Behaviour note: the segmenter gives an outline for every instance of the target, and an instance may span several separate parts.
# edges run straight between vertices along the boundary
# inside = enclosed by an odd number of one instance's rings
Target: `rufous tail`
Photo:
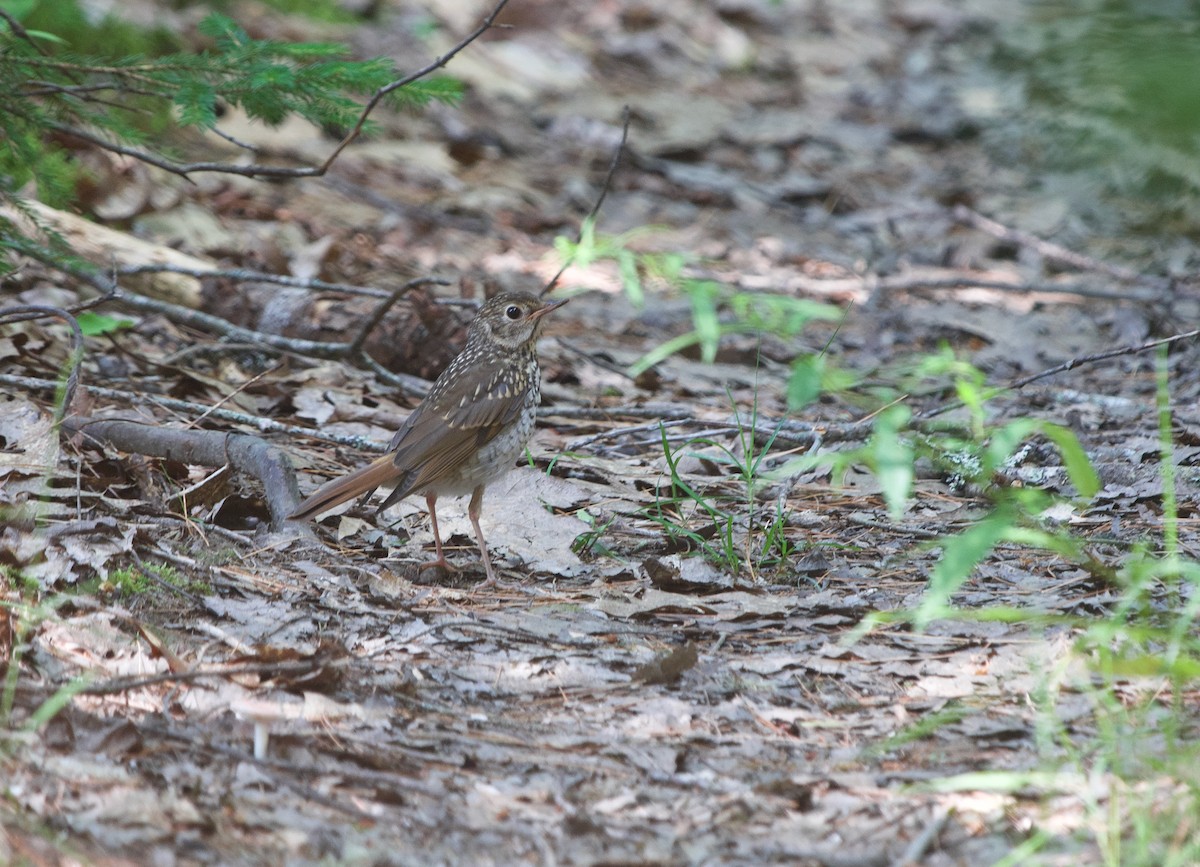
[[[389,453],[362,467],[344,476],[332,480],[319,488],[313,493],[289,516],[289,520],[306,520],[356,497],[370,492],[382,485],[396,482],[400,475],[394,462],[393,455]]]

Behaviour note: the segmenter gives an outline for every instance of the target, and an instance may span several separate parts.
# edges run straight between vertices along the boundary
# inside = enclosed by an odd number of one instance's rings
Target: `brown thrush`
[[[540,370],[535,346],[543,317],[566,302],[545,302],[530,293],[500,294],[485,303],[470,325],[465,348],[440,375],[423,401],[414,409],[392,439],[388,453],[356,471],[326,483],[305,500],[289,518],[304,520],[381,486],[395,486],[379,508],[384,510],[415,491],[425,495],[432,523],[437,559],[425,565],[447,567],[437,523],[435,504],[439,495],[455,496],[472,493],[468,511],[490,585],[496,581],[479,521],[485,485],[512,468],[532,433],[540,392]]]

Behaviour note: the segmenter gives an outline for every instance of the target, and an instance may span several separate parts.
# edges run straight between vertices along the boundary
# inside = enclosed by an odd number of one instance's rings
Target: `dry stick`
[[[289,178],[323,176],[345,148],[358,138],[368,118],[383,98],[394,91],[415,81],[446,65],[450,60],[494,25],[496,18],[509,0],[500,0],[478,28],[441,56],[415,72],[379,88],[368,101],[361,112],[355,125],[321,165],[295,168],[268,166],[259,164],[241,165],[219,162],[203,162],[179,163],[160,157],[155,154],[110,141],[80,128],[60,123],[47,123],[50,128],[81,139],[110,152],[130,157],[186,178],[193,172],[215,172],[252,177],[266,177]]]
[[[254,436],[207,430],[200,431],[158,426],[129,420],[109,419],[96,420],[87,418],[74,417],[64,420],[63,429],[72,434],[78,434],[96,443],[110,446],[122,451],[213,467],[230,466],[259,480],[263,487],[273,529],[281,529],[294,508],[300,501],[299,490],[291,464],[283,450]]]
[[[1104,273],[1121,281],[1147,284],[1162,289],[1174,288],[1175,280],[1150,277],[1128,268],[1108,263],[1076,252],[1023,231],[1010,228],[963,205],[956,205],[951,214],[955,220],[1006,241],[1032,249],[1047,258],[1063,262],[1083,270]]]
[[[210,668],[196,668],[178,672],[166,672],[154,675],[118,677],[86,686],[79,691],[88,695],[112,695],[166,683],[182,683],[211,678],[233,678],[250,674],[275,675],[294,674],[298,675],[311,674],[324,668],[348,666],[356,660],[352,657],[322,659],[315,656],[301,659],[270,662],[246,663]]]
[[[323,342],[291,338],[256,331],[235,325],[221,318],[189,308],[122,290],[114,281],[95,273],[55,260],[48,251],[21,251],[52,268],[84,282],[106,295],[111,301],[141,312],[160,314],[177,324],[190,326],[236,340],[255,343],[280,350],[324,358],[341,358],[349,345],[343,342]]]
[[[381,380],[402,390],[406,395],[417,398],[423,398],[428,392],[431,387],[431,382],[410,374],[397,373],[389,370],[367,354],[363,353],[359,357],[359,362],[369,371]]]
[[[188,428],[195,428],[215,411],[264,377],[279,370],[281,365],[277,364],[267,369],[263,370],[234,387],[207,410],[186,424]]]
[[[907,867],[924,863],[925,854],[941,834],[953,812],[950,808],[941,808],[934,817],[904,851],[893,863],[892,867]]]
[[[115,276],[134,276],[149,273],[169,273],[200,278],[221,278],[244,282],[261,282],[297,288],[310,289],[381,298],[388,298],[391,293],[386,290],[348,284],[322,281],[256,271],[251,269],[202,269],[166,264],[147,264],[116,268]],[[429,282],[444,285],[449,282],[438,278],[426,278]]]
[[[195,733],[182,733],[150,724],[141,724],[140,731],[170,738],[182,743],[219,754],[262,769],[285,771],[301,776],[314,776],[328,773],[329,769],[321,765],[307,764],[303,765],[268,759],[257,759],[245,752],[213,743],[198,742]],[[347,766],[339,766],[334,773],[339,778],[378,784],[387,784],[405,792],[420,794],[443,800],[446,793],[444,787],[425,783],[399,774]],[[362,816],[359,811],[331,799],[326,799],[341,810]],[[285,784],[303,794],[309,790],[298,790],[295,783],[283,778],[276,778],[278,782]],[[318,800],[326,798],[312,793],[306,796]],[[371,821],[377,820],[377,816],[364,816]],[[419,819],[416,815],[407,817],[407,820]]]
[[[356,358],[363,353],[363,346],[370,333],[376,328],[383,318],[401,297],[415,287],[435,283],[445,286],[448,281],[432,278],[416,278],[393,290],[387,298],[378,305],[375,310],[367,319],[361,328],[358,334],[347,346],[346,357]]]
[[[26,31],[18,20],[8,12],[0,7],[0,16],[6,21],[14,35],[26,42],[42,55],[46,57],[47,51],[43,46],[32,38],[30,34]]]
[[[92,385],[85,387],[89,394],[108,399],[126,401],[133,405],[158,406],[181,413],[194,414],[208,412],[212,417],[247,426],[266,433],[280,433],[296,437],[311,437],[318,440],[362,450],[384,452],[388,443],[375,441],[359,436],[338,435],[309,428],[282,424],[271,419],[225,409],[214,409],[210,406],[165,396],[128,391]],[[58,381],[0,373],[0,384],[32,391],[55,391],[59,386]]]
[[[857,438],[871,431],[870,417],[842,424],[829,424],[819,425],[761,415],[756,418],[753,424],[723,424],[710,419],[699,419],[684,410],[655,409],[652,413],[646,413],[621,410],[608,413],[601,417],[653,415],[656,420],[648,423],[612,429],[572,440],[565,445],[566,451],[575,451],[603,440],[643,433],[661,428],[694,425],[706,428],[703,432],[668,436],[668,440],[696,438],[704,435],[739,434],[751,429],[758,435],[768,438],[773,437],[779,442],[807,448],[817,441],[843,441]],[[661,444],[661,436],[634,442],[636,446]],[[571,418],[574,414],[568,408],[556,408],[549,413]],[[583,417],[595,417],[590,413],[585,413]]]
[[[56,261],[45,251],[27,251],[26,254],[61,272],[66,273],[92,286],[104,294],[105,299],[139,311],[160,314],[177,324],[190,326],[240,342],[304,356],[335,360],[349,357],[352,346],[351,342],[329,342],[290,338],[237,326],[222,318],[183,306],[143,296],[123,290],[114,282],[97,274]],[[359,360],[384,380],[412,396],[424,396],[430,385],[420,377],[390,372],[360,353]],[[442,278],[424,277],[411,281],[402,288],[431,283],[443,283]]]
[[[1124,355],[1138,354],[1156,348],[1200,336],[1200,328],[1183,333],[1133,346],[1129,346],[1074,358],[1057,366],[1017,380],[1009,384],[1006,388],[1015,389],[1051,375],[1073,369],[1081,365]]]
[[[1006,385],[998,387],[999,391],[1016,390],[1034,382],[1061,372],[1072,370],[1083,365],[1125,355],[1133,355],[1200,336],[1200,328],[1191,331],[1137,345],[1131,345],[1098,353],[1075,357],[1058,365],[1013,381]],[[918,414],[915,420],[924,420],[964,406],[961,401],[954,401]]]
[[[621,136],[614,151],[597,199],[588,215],[584,219],[576,238],[576,244],[580,243],[582,239],[583,227],[588,221],[596,218],[609,190],[625,149],[631,117],[630,106],[624,106],[622,113],[622,121]],[[544,296],[555,288],[559,280],[571,264],[569,262],[564,264],[548,283],[540,294]]]
[[[0,322],[7,320],[11,322],[22,321],[49,316],[58,318],[67,323],[72,332],[72,344],[68,360],[68,369],[61,404],[55,409],[55,423],[60,422],[63,414],[72,403],[79,379],[79,372],[83,357],[83,334],[76,318],[67,309],[46,305],[19,305],[0,310]]]
[[[878,280],[875,287],[888,292],[923,290],[974,288],[1016,293],[1062,294],[1107,300],[1150,301],[1161,299],[1161,294],[1153,292],[1124,292],[1092,288],[1073,284],[1033,283],[1011,283],[1002,281],[977,279],[964,275],[957,277],[924,279],[915,277],[885,278]]]
[[[507,4],[508,0],[500,0],[476,30],[463,39],[448,52],[421,69],[401,79],[379,88],[365,106],[355,126],[340,143],[315,173],[323,175],[344,149],[358,137],[369,115],[384,96],[421,78],[446,65],[450,60],[494,25],[495,19]]]

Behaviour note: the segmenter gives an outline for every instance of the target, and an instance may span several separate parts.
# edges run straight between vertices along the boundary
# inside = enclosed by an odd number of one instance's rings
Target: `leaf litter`
[[[29,628],[12,700],[17,724],[68,693],[52,723],[4,753],[6,853],[34,851],[32,819],[87,853],[122,852],[140,863],[898,863],[924,838],[913,864],[991,863],[1012,848],[1012,822],[1046,820],[1017,795],[911,786],[981,770],[1037,768],[1036,716],[1026,703],[1052,666],[1079,666],[1067,628],[941,620],[922,633],[884,626],[851,641],[863,616],[917,606],[938,555],[928,539],[963,528],[984,504],[940,478],[922,479],[901,521],[890,521],[874,478],[808,473],[783,494],[790,554],[750,571],[721,560],[720,521],[688,502],[669,502],[673,480],[689,485],[730,517],[733,549],[753,552],[778,489],[750,490],[701,446],[672,480],[655,423],[673,406],[699,425],[677,432],[734,449],[733,410],[785,417],[789,355],[821,347],[864,376],[947,341],[1002,379],[1106,347],[1123,305],[1045,293],[1021,307],[1003,290],[882,291],[878,279],[911,277],[919,264],[952,263],[948,275],[1020,282],[1054,277],[927,214],[951,174],[983,198],[1020,203],[1032,182],[920,113],[921,65],[904,65],[911,43],[951,63],[966,19],[979,35],[994,25],[985,4],[918,4],[890,18],[857,1],[829,7],[725,3],[684,15],[670,3],[599,5],[566,24],[538,5],[521,12],[519,35],[449,71],[503,94],[401,123],[420,146],[391,135],[349,152],[327,184],[272,186],[270,207],[249,208],[260,186],[221,177],[163,198],[147,235],[238,268],[266,260],[323,279],[366,282],[388,268],[455,275],[462,289],[537,285],[556,269],[552,239],[578,220],[623,101],[634,107],[633,160],[618,176],[600,223],[611,234],[658,224],[634,249],[690,249],[735,285],[857,303],[843,323],[814,323],[776,360],[755,341],[727,341],[715,367],[678,354],[636,380],[627,365],[692,326],[689,306],[651,292],[640,310],[617,292],[616,274],[597,265],[566,278],[594,292],[569,306],[542,347],[546,398],[530,465],[489,487],[482,523],[504,581],[483,591],[464,503],[438,504],[456,575],[417,572],[432,536],[421,503],[408,502],[376,521],[369,506],[324,519],[323,542],[271,533],[218,532],[204,503],[166,508],[163,491],[209,472],[49,438],[49,401],[12,392],[0,423],[4,504],[37,504],[39,521],[3,527],[3,560],[60,602],[53,612],[26,609],[19,587],[5,587],[2,629]],[[1096,366],[998,402],[1001,412],[1071,421],[1106,484],[1091,512],[1055,515],[1128,540],[1157,528],[1160,489],[1150,379],[1133,361],[1129,371]],[[251,353],[219,366],[179,361],[165,387],[209,406],[231,397],[246,411],[384,442],[412,401],[344,364],[270,369]],[[955,597],[964,606],[1099,612],[1110,598],[1088,573],[1019,551],[999,551]],[[172,323],[147,319],[112,340],[136,360],[121,376],[185,348],[193,338]],[[131,595],[94,583],[147,562],[174,567],[186,583]],[[5,371],[47,375],[26,341],[55,341],[48,329],[29,323],[0,345]],[[285,441],[297,465],[335,472],[366,459],[360,451]],[[1085,823],[1084,799],[1106,796],[1064,780],[1052,817],[1066,838]],[[247,290],[220,312],[257,327],[279,313],[279,293]],[[862,408],[835,394],[792,416],[819,427],[857,420]],[[108,384],[116,367],[111,343],[90,342],[84,381]],[[358,308],[338,296],[307,326],[355,328]],[[29,274],[3,291],[28,303],[62,290]],[[1084,696],[1059,695],[1059,719],[1092,725]],[[1062,211],[1044,202],[999,209],[1013,222]],[[1028,482],[1059,485],[1062,474],[1031,455]],[[463,130],[482,140],[479,162],[460,161]],[[1196,396],[1200,384],[1180,363],[1177,400]],[[730,72],[751,61],[774,73],[751,81]],[[286,146],[311,147],[318,130],[294,129]],[[893,67],[910,91],[885,103]],[[192,421],[144,408],[156,424]],[[453,20],[452,4],[432,4],[429,15]],[[1194,479],[1181,475],[1182,501],[1194,500]],[[397,45],[406,39],[398,19],[385,18]],[[671,539],[664,519],[693,532]]]

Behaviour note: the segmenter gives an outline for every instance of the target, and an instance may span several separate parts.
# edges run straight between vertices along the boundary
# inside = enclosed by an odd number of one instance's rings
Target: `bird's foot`
[[[432,568],[439,568],[452,573],[462,572],[462,568],[449,562],[443,555],[433,560],[418,563],[416,567],[419,573]]]

